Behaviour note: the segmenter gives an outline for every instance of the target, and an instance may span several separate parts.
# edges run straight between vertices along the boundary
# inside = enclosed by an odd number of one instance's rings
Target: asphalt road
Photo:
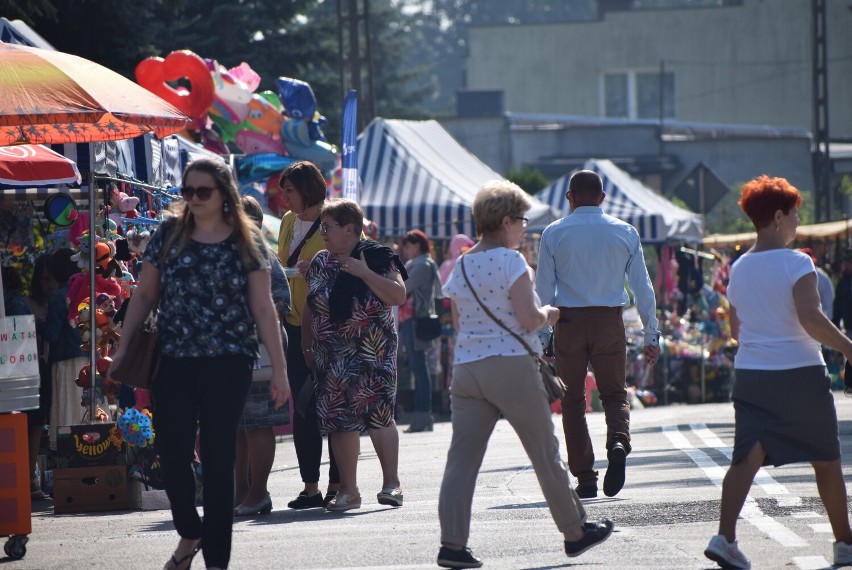
[[[617,529],[609,541],[569,561],[520,442],[505,420],[498,423],[484,461],[475,497],[470,545],[490,569],[585,567],[594,568],[712,569],[716,566],[703,556],[703,548],[716,529],[721,485],[733,441],[733,410],[730,403],[649,408],[632,413],[633,451],[628,460],[627,483],[618,497],[584,500],[590,518],[608,517],[614,519]],[[313,569],[434,568],[439,542],[437,500],[451,429],[450,423],[441,423],[431,433],[401,434],[400,467],[406,504],[398,509],[378,505],[374,499],[381,483],[379,464],[368,438],[363,438],[358,477],[364,501],[362,509],[339,515],[318,510],[290,511],[285,504],[302,489],[290,438],[280,440],[270,484],[274,505],[272,514],[235,523],[232,569],[290,568]],[[130,511],[54,516],[50,500],[34,504],[33,531],[23,560],[0,559],[1,570],[162,568],[177,541],[168,511]],[[760,472],[738,526],[739,544],[757,568],[815,569],[831,567],[833,538],[808,465],[796,465]],[[852,479],[852,399],[836,394],[847,480]],[[601,471],[605,469],[604,439],[605,429],[601,413],[589,415]],[[562,440],[560,417],[554,416],[558,435]],[[193,567],[204,567],[200,555]]]

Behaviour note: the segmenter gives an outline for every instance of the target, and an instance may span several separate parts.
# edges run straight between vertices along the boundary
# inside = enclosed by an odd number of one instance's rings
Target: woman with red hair
[[[837,416],[820,344],[832,346],[852,360],[852,344],[821,310],[814,264],[808,255],[787,248],[795,238],[799,220],[798,212],[802,199],[797,189],[783,178],[771,178],[765,175],[750,181],[744,186],[739,204],[757,229],[756,243],[732,266],[728,291],[732,336],[740,342],[735,361],[736,379],[732,391],[735,413],[735,437],[731,465],[723,481],[719,529],[705,550],[705,556],[726,568],[750,568],[750,562],[737,546],[736,522],[757,471],[763,466],[810,462],[814,469],[818,490],[834,534],[834,565],[852,564],[852,532],[847,511],[847,495],[841,465]]]
[[[411,230],[403,237],[401,250],[406,263],[405,267],[409,277],[406,283],[407,297],[406,303],[401,306],[399,320],[400,334],[408,359],[409,366],[415,378],[415,402],[413,419],[405,432],[433,431],[432,403],[432,381],[426,359],[426,352],[431,346],[434,339],[425,339],[418,337],[416,326],[417,319],[435,315],[435,300],[442,286],[436,262],[431,257],[432,244],[425,233],[420,230]]]

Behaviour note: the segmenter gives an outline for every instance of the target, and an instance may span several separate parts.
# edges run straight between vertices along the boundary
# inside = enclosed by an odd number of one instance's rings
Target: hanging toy
[[[140,410],[136,408],[129,408],[119,418],[117,424],[121,431],[121,436],[129,445],[133,445],[139,447],[144,447],[153,444],[155,436],[152,425],[152,417],[150,412],[146,409]]]

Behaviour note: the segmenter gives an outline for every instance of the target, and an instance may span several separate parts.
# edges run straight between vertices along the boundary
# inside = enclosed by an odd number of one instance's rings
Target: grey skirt
[[[239,424],[239,429],[251,429],[268,428],[286,425],[289,423],[289,406],[287,402],[280,409],[275,410],[269,391],[270,387],[270,381],[252,382],[246,401],[243,414]]]
[[[838,425],[833,396],[830,389],[830,380],[824,366],[811,366],[784,370],[736,370],[732,394],[735,411],[735,438],[732,465],[743,459],[759,440],[767,453],[763,465],[779,466],[792,463],[837,460],[840,456]]]

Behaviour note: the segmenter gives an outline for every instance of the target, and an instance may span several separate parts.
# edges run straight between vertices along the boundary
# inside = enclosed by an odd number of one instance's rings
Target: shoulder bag
[[[142,324],[135,334],[131,337],[124,356],[117,366],[112,366],[108,372],[108,376],[115,381],[137,388],[150,389],[159,370],[160,364],[160,352],[156,327],[156,308]]]
[[[478,296],[467,275],[463,257],[457,261],[461,266],[463,276],[475,299],[482,308],[484,312],[502,328],[511,334],[515,339],[519,341],[529,354],[537,363],[539,372],[546,392],[549,404],[563,398],[565,394],[565,386],[553,365],[534,352],[527,342],[521,337],[509,328],[486,307]]]
[[[259,339],[259,357],[255,362],[252,371],[252,381],[256,382],[271,381],[273,374],[272,362],[268,351],[263,343]],[[281,327],[282,340],[285,347],[287,336],[286,331]],[[284,351],[286,358],[286,347]]]
[[[293,252],[288,258],[286,263],[286,267],[291,268],[295,266],[299,259],[300,253],[307,242],[316,232],[320,226],[320,218],[318,217],[314,222]]]
[[[430,308],[430,314],[422,317],[415,317],[414,330],[416,338],[422,341],[431,341],[439,337],[442,331],[442,326],[440,317],[436,314],[431,314]],[[433,263],[428,263],[432,273],[432,280],[431,285],[433,294],[435,290],[435,280],[440,280],[437,270],[437,266]]]

